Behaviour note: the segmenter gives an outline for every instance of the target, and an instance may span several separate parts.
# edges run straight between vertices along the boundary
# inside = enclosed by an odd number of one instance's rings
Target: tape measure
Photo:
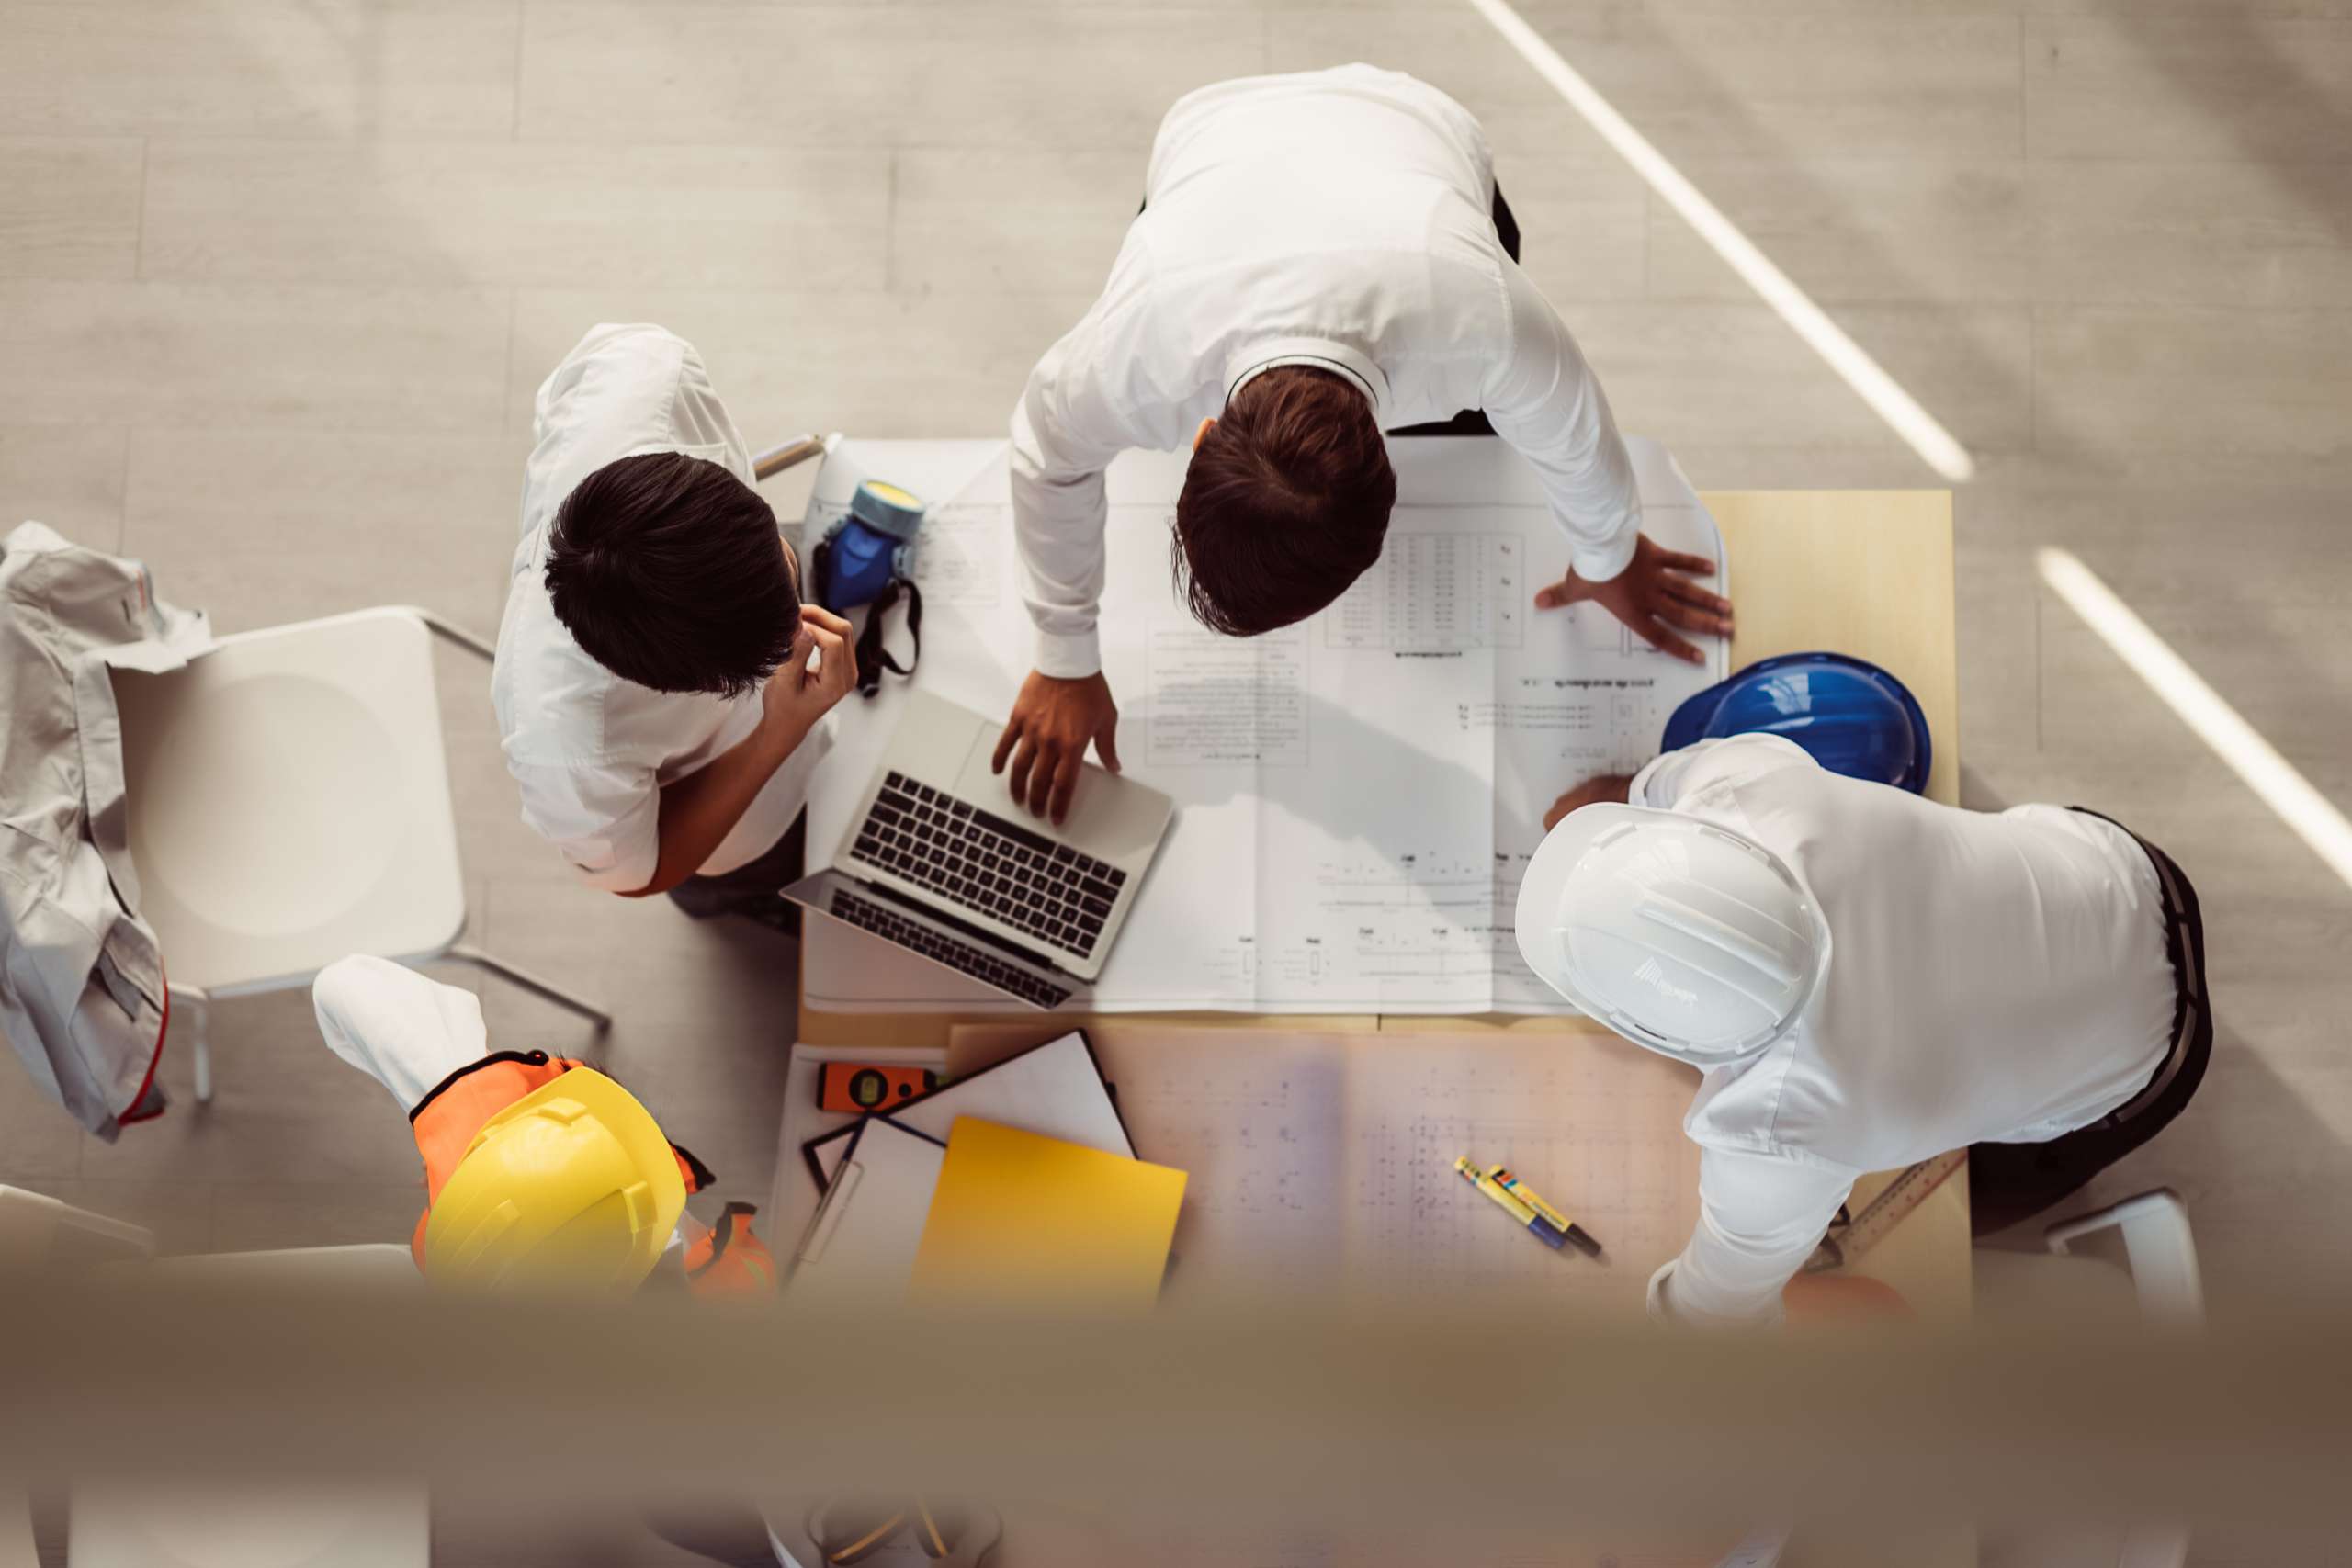
[[[1815,1273],[1836,1269],[1857,1259],[1927,1199],[1939,1185],[1966,1164],[1966,1149],[1952,1151],[1905,1168],[1858,1213],[1842,1224],[1835,1224],[1805,1265],[1804,1272]]]

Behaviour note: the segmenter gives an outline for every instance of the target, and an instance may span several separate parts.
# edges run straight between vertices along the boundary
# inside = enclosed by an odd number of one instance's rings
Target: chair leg
[[[599,1032],[608,1029],[613,1020],[608,1010],[568,992],[549,981],[471,945],[463,943],[451,946],[441,956],[448,960],[465,963],[498,976],[521,987],[593,1021]]]
[[[199,1104],[209,1104],[213,1092],[211,1064],[209,1043],[209,994],[201,988],[180,986],[169,987],[170,1005],[183,1010],[184,1027],[188,1028],[195,1095]]]

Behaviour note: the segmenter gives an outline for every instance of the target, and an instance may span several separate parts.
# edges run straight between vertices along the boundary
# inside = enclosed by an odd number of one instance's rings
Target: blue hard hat
[[[1702,739],[1749,733],[1775,733],[1797,743],[1830,772],[1923,793],[1933,755],[1928,728],[1917,700],[1893,674],[1863,660],[1831,652],[1808,652],[1763,660],[1684,701],[1668,720],[1660,749],[1676,750]]]

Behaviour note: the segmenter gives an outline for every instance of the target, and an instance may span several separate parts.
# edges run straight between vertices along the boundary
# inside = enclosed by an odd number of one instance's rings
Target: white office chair
[[[28,1496],[12,1483],[0,1482],[0,1568],[40,1568]]]
[[[1973,1254],[1978,1325],[2022,1327],[2061,1322],[2078,1327],[2098,1327],[2138,1318],[2152,1328],[2192,1334],[2204,1324],[2201,1278],[2186,1206],[2170,1189],[2158,1189],[2046,1228],[2045,1255],[1980,1249]],[[2187,1559],[2189,1536],[2184,1528],[2160,1525],[2103,1529],[1987,1533],[1979,1556],[1983,1568],[2180,1568]],[[2120,1265],[2096,1254],[2101,1242],[2120,1243]]]
[[[152,1258],[156,1242],[147,1229],[82,1210],[51,1197],[0,1184],[0,1268],[62,1268]],[[0,1477],[0,1568],[39,1568],[29,1497],[12,1477]]]
[[[77,1481],[72,1491],[66,1568],[427,1568],[430,1557],[430,1498],[422,1484],[388,1482],[339,1483],[309,1481],[281,1488],[152,1482]],[[185,1274],[222,1274],[359,1283],[400,1292],[423,1288],[407,1247],[380,1244],[176,1258],[153,1265]]]
[[[605,1010],[460,940],[468,917],[430,649],[435,633],[489,660],[491,646],[420,608],[386,606],[224,637],[179,671],[115,675],[128,791],[130,854],[141,885],[141,910],[157,931],[174,1006],[191,1026],[198,1100],[209,1100],[212,1078],[202,1010],[209,998],[306,985],[326,964],[356,952],[414,964],[443,958],[474,964],[607,1026]]]

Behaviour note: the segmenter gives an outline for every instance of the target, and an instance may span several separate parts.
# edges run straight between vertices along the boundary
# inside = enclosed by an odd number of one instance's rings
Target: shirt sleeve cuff
[[[1650,1277],[1646,1293],[1646,1308],[1649,1317],[1655,1322],[1664,1324],[1675,1321],[1668,1302],[1668,1285],[1679,1259],[1669,1259]]]
[[[651,881],[658,867],[658,842],[650,851],[633,848],[625,852],[613,853],[611,846],[598,845],[605,853],[592,858],[574,846],[564,845],[567,855],[583,883],[592,889],[616,894],[634,894]]]
[[[1737,1329],[1778,1329],[1785,1319],[1777,1295],[1768,1312],[1754,1318],[1727,1317],[1707,1313],[1691,1311],[1677,1303],[1670,1283],[1681,1259],[1676,1258],[1659,1268],[1649,1280],[1646,1296],[1647,1315],[1657,1324],[1711,1330]]]
[[[1611,581],[1624,570],[1634,555],[1639,536],[1638,525],[1624,530],[1618,538],[1604,547],[1578,547],[1572,552],[1571,562],[1577,576],[1587,582],[1600,582]]]
[[[1102,667],[1098,630],[1092,628],[1075,634],[1037,633],[1035,667],[1037,673],[1052,678],[1069,680],[1081,679],[1100,673]]]

